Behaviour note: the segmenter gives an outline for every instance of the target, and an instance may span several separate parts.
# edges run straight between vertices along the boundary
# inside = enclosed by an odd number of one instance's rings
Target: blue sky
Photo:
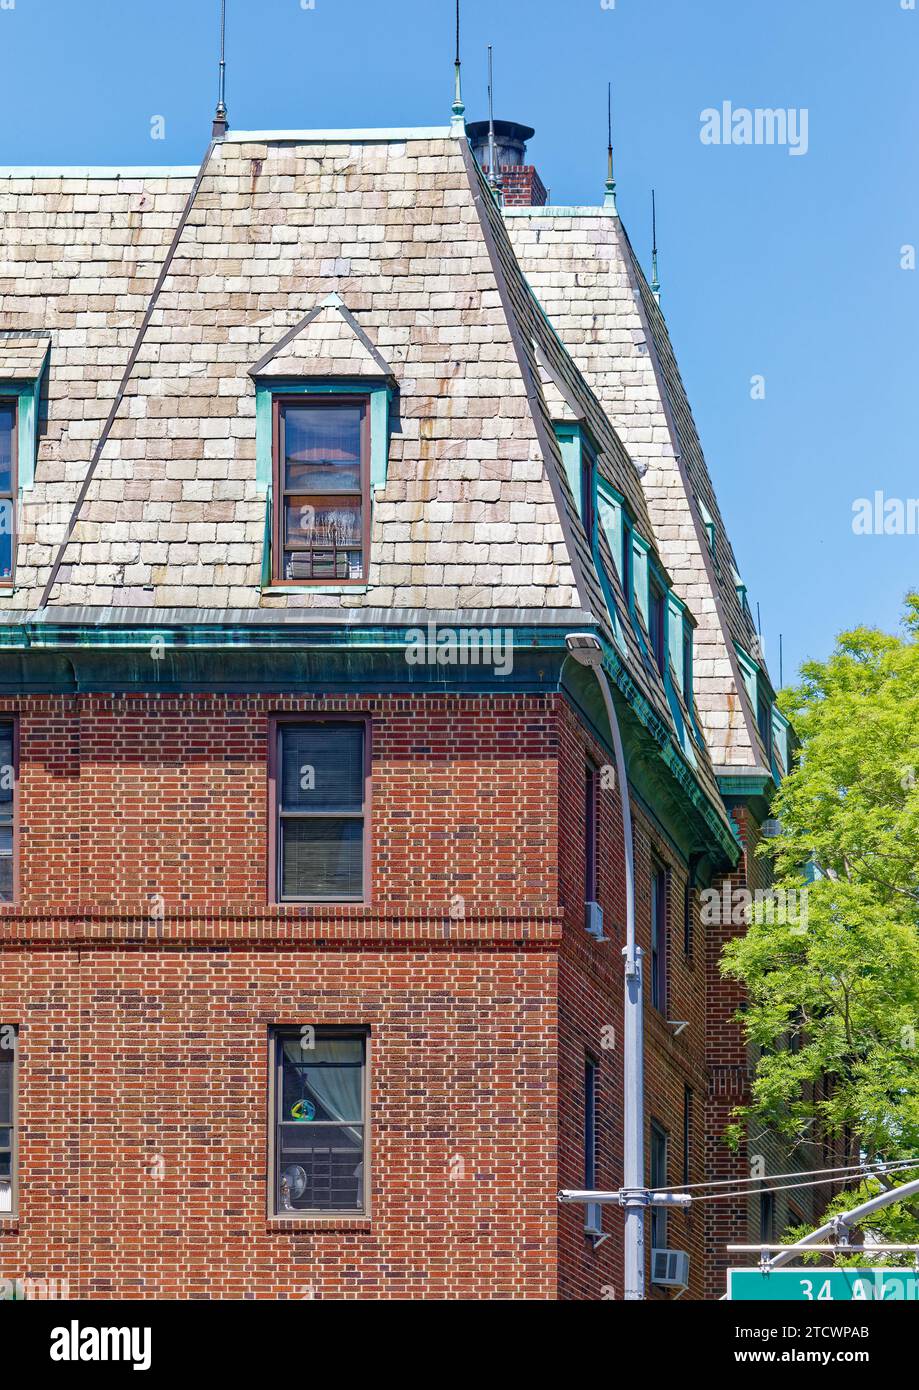
[[[605,177],[605,82],[612,79],[620,208],[634,243],[648,257],[651,185],[657,187],[663,301],[724,515],[754,607],[760,602],[769,664],[778,681],[778,637],[784,633],[785,681],[803,658],[828,654],[836,632],[857,622],[896,628],[907,589],[919,586],[919,535],[855,536],[851,504],[863,496],[918,497],[919,272],[901,269],[901,247],[919,244],[919,9],[903,9],[911,0],[689,0],[500,0],[463,0],[465,93],[470,120],[484,115],[486,44],[495,47],[496,114],[537,127],[530,152],[556,203],[598,202]],[[217,0],[0,0],[0,123],[3,164],[195,163],[206,145],[216,93]],[[263,0],[228,0],[228,106],[236,128],[442,124],[452,98],[452,0]],[[699,113],[726,100],[736,107],[807,108],[809,152],[797,158],[781,147],[703,145]],[[753,376],[765,377],[765,399],[751,399]],[[153,118],[164,117],[165,140],[150,139]]]

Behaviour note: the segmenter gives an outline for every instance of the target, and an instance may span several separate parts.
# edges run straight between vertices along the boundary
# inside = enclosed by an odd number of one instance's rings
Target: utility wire
[[[821,1169],[808,1169],[757,1177],[710,1180],[699,1183],[656,1187],[652,1190],[656,1192],[685,1192],[700,1188],[735,1185],[739,1183],[761,1183],[787,1177],[814,1176],[844,1173],[862,1174],[867,1179],[882,1171],[887,1172],[897,1172],[907,1168],[919,1167],[919,1158],[892,1161],[886,1164],[875,1164],[870,1166],[863,1164]]]
[[[697,1202],[722,1198],[741,1197],[756,1195],[757,1191],[772,1192],[778,1192],[824,1185],[826,1178],[820,1178],[815,1181],[793,1183],[780,1185],[776,1187],[765,1186],[766,1179],[757,1180],[764,1185],[758,1189],[747,1189],[735,1192],[715,1192],[705,1193],[692,1197],[692,1202]]]

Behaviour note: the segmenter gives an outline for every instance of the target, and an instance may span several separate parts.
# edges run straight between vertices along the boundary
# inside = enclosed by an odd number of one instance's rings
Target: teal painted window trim
[[[388,384],[371,381],[367,383],[339,382],[329,379],[322,382],[286,379],[282,382],[268,378],[256,384],[256,481],[260,493],[265,496],[271,488],[273,459],[272,399],[279,395],[340,395],[353,394],[368,397],[370,402],[371,457],[370,462],[371,506],[374,490],[385,485],[388,467],[390,418],[392,389]]]
[[[774,704],[772,708],[773,734],[774,745],[780,750],[784,771],[787,776],[790,769],[791,741],[791,725]]]
[[[741,667],[741,671],[753,713],[754,722],[759,726],[759,713],[761,703],[767,704],[769,711],[769,732],[774,733],[777,712],[774,701],[774,694],[765,674],[760,666],[736,641],[735,647]],[[767,739],[770,745],[767,751],[774,780],[778,782],[779,778],[778,767],[775,756],[775,737]]]
[[[716,552],[716,525],[710,513],[701,499],[697,499],[700,512],[707,535],[709,548],[714,556]]]
[[[584,516],[582,492],[583,448],[584,443],[583,434],[579,426],[566,424],[556,423],[554,427],[561,453],[563,465],[579,516]]]
[[[18,495],[33,487],[37,457],[41,387],[45,369],[44,365],[36,378],[11,382],[0,381],[0,396],[17,400]]]
[[[272,535],[273,423],[273,398],[283,395],[358,395],[369,398],[370,426],[370,496],[371,518],[375,491],[385,485],[388,467],[390,422],[392,389],[387,383],[342,383],[329,378],[321,381],[289,380],[278,381],[267,378],[256,383],[256,482],[258,493],[266,498],[266,512],[261,573],[261,589],[273,593],[304,592],[303,586],[287,589],[282,585],[272,584],[271,545]],[[309,593],[343,593],[342,586],[311,586]]]
[[[633,602],[640,613],[646,629],[649,621],[649,565],[650,545],[634,529],[630,528],[632,546]]]
[[[743,679],[754,715],[758,705],[758,687],[759,669],[758,665],[740,645],[735,642],[735,649],[737,653]]]

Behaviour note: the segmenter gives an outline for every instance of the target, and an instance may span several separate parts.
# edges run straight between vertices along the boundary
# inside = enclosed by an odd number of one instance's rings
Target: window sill
[[[317,585],[300,583],[301,584],[282,584],[262,585],[261,592],[263,596],[315,593],[322,594],[366,594],[369,590],[369,584],[359,584]]]
[[[0,1236],[19,1233],[19,1215],[6,1213],[0,1216]]]
[[[340,1215],[329,1214],[321,1216],[316,1215],[270,1216],[267,1221],[267,1231],[281,1232],[290,1230],[371,1232],[372,1224],[370,1216],[361,1216],[352,1214]]]

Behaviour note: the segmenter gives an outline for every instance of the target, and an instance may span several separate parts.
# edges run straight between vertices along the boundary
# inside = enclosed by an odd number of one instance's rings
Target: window
[[[694,933],[693,912],[693,893],[689,879],[684,886],[683,903],[683,954],[688,957],[692,955]]]
[[[16,1029],[8,1025],[0,1025],[0,1216],[12,1213],[15,1208],[16,1149],[16,1066],[17,1038]]]
[[[668,1137],[666,1132],[657,1122],[651,1121],[650,1174],[649,1184],[652,1191],[668,1187]],[[651,1241],[652,1249],[667,1249],[668,1224],[667,1209],[663,1207],[651,1207]]]
[[[655,868],[652,877],[651,912],[651,1001],[653,1006],[662,1012],[666,1012],[667,1002],[667,960],[666,939],[667,917],[667,874],[664,868]]]
[[[273,578],[279,582],[349,584],[367,581],[370,523],[368,401],[364,398],[274,398],[275,426]]]
[[[682,693],[687,710],[692,714],[693,704],[693,642],[692,629],[684,622],[682,639],[683,651],[683,674]]]
[[[649,634],[655,662],[661,674],[665,674],[666,660],[666,600],[663,592],[657,584],[652,581],[649,586]]]
[[[690,1181],[691,1137],[693,1112],[693,1091],[688,1085],[684,1085],[683,1116],[683,1152],[682,1181],[684,1185],[688,1185]]]
[[[760,1195],[760,1242],[766,1244],[773,1243],[775,1239],[775,1194],[770,1190],[763,1190]]]
[[[598,887],[598,792],[599,772],[594,764],[588,760],[585,767],[584,829],[585,839],[585,902],[596,902]]]
[[[633,561],[632,528],[624,515],[622,531],[622,568],[621,575],[624,594],[627,606],[630,612],[634,610],[634,572]]]
[[[767,757],[771,761],[773,752],[772,729],[772,712],[771,703],[761,692],[758,699],[757,718],[758,729]]]
[[[367,1208],[366,1049],[367,1040],[365,1030],[302,1027],[276,1029],[271,1033],[272,1117],[271,1147],[272,1159],[271,1214],[364,1214]]]
[[[17,485],[17,402],[10,400],[0,400],[0,584],[12,583],[15,552],[15,504]]]
[[[367,895],[368,868],[369,728],[365,720],[292,722],[278,719],[275,730],[271,774],[275,823],[274,834],[273,894],[280,901],[363,901]]]
[[[591,546],[593,548],[595,527],[595,456],[584,440],[581,451],[581,501],[583,526]]]
[[[584,1190],[592,1190],[596,1188],[596,1103],[598,1072],[597,1062],[589,1056],[585,1058],[584,1081]]]
[[[16,777],[15,754],[15,727],[13,721],[0,721],[0,902],[14,901],[15,890],[14,857],[14,818]]]

